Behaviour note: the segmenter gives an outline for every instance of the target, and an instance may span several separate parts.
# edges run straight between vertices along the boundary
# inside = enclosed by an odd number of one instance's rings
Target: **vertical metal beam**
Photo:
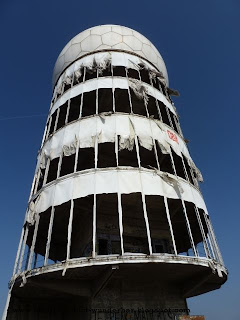
[[[69,260],[70,258],[71,241],[72,228],[73,214],[74,207],[74,203],[73,199],[71,199],[71,203],[69,219],[68,227],[68,231],[67,248],[67,253],[66,260]]]
[[[23,258],[25,250],[26,243],[28,235],[28,233],[29,229],[28,224],[25,229],[25,231],[22,247],[21,254],[18,267],[18,273],[20,273],[22,268]]]
[[[172,239],[173,246],[175,255],[177,255],[177,251],[176,244],[175,240],[172,226],[171,219],[169,211],[168,202],[167,204],[167,199],[164,195],[164,201],[166,212],[168,222],[169,226]]]
[[[17,268],[19,257],[20,253],[23,240],[24,232],[24,228],[22,228],[22,230],[19,243],[17,252],[13,271],[13,276],[15,275]]]

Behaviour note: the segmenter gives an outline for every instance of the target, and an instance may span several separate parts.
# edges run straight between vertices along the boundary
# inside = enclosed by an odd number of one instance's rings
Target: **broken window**
[[[95,166],[94,152],[94,148],[90,147],[92,148],[80,148],[78,154],[77,167],[77,171],[79,171],[94,168]]]
[[[161,171],[166,172],[173,174],[174,174],[174,172],[173,168],[170,154],[166,153],[167,154],[162,153],[162,152],[159,146],[158,141],[155,140],[156,147],[157,151],[157,153],[160,169]]]
[[[37,191],[38,191],[42,188],[45,174],[45,168],[40,168],[40,172],[39,177]]]
[[[59,113],[57,125],[56,130],[57,130],[63,127],[65,124],[66,117],[68,105],[68,101],[66,102],[60,107],[60,111]]]
[[[112,72],[111,65],[109,62],[106,66],[106,68],[99,70],[98,75],[98,77],[105,77],[112,76]]]
[[[58,109],[56,110],[55,111],[52,115],[51,118],[52,118],[50,127],[49,131],[49,135],[51,135],[53,133],[55,125],[56,118]]]
[[[55,211],[53,224],[52,231],[50,248],[49,253],[49,258],[52,260],[57,261],[61,261],[66,260],[67,254],[68,231],[69,218],[70,214],[71,201],[67,202],[57,206],[55,206]]]
[[[93,221],[93,201],[94,195],[90,195],[84,198],[74,199],[73,215],[72,230],[71,239],[70,258],[88,257],[92,255]]]
[[[189,180],[190,183],[194,185],[193,178],[192,179],[191,169],[189,165],[186,157],[182,154],[182,158],[184,162],[184,163],[187,173]]]
[[[93,115],[97,114],[96,113],[96,90],[95,90],[88,92],[84,92],[83,95],[83,100],[82,113],[82,117]]]
[[[85,81],[92,79],[97,78],[97,68],[88,68],[86,67],[85,77]]]
[[[188,231],[186,223],[186,221],[181,200],[177,199],[170,199],[168,198],[167,200],[169,211],[171,221],[177,250],[177,253],[187,253],[189,249],[192,249]]]
[[[140,76],[142,81],[151,85],[151,83],[148,70],[144,68],[140,69]]]
[[[130,94],[131,98],[132,108],[134,114],[138,114],[140,115],[147,116],[146,107],[145,108],[144,98],[140,97],[137,96],[134,92],[132,88],[130,88]]]
[[[40,217],[37,234],[34,251],[38,256],[38,261],[36,261],[35,263],[33,258],[32,264],[36,264],[38,262],[37,265],[38,268],[44,264],[44,258],[46,251],[46,246],[47,242],[49,225],[50,221],[51,212],[51,208],[48,208],[47,210],[41,213],[40,212],[39,219]]]
[[[68,123],[78,119],[80,114],[80,108],[81,104],[82,94],[79,95],[73,98],[71,98],[70,103],[68,118],[67,123],[68,121]]]
[[[120,254],[121,252],[120,235],[119,226],[118,203],[118,199],[117,194],[98,194],[96,197],[97,202],[96,211],[96,223],[97,243],[96,250],[98,255]]]
[[[135,79],[140,80],[139,73],[137,70],[130,68],[127,70],[128,78],[132,78]]]
[[[136,149],[135,143],[132,150],[126,149],[128,148],[119,150],[118,154],[118,158],[119,166],[125,166],[138,167],[138,163]]]
[[[126,68],[122,66],[114,66],[113,69],[113,76],[127,77],[126,76]]]
[[[115,147],[115,143],[109,142],[104,142],[106,143],[102,143],[98,144],[98,162],[97,167],[100,168],[115,167],[117,166],[116,159]]]
[[[74,78],[73,85],[76,85],[82,82],[83,82],[84,74],[84,68],[80,68],[80,69],[75,71],[74,74]]]
[[[195,209],[195,204],[185,201],[185,205],[188,218],[192,234],[193,239],[195,246],[201,242],[203,241],[201,231],[197,217]]]
[[[141,166],[146,168],[148,169],[153,168],[158,168],[156,158],[153,146],[151,150],[149,150],[146,148],[144,148],[139,142],[139,150],[140,160]]]
[[[115,111],[118,112],[131,113],[130,106],[128,90],[126,89],[121,89],[117,88],[114,90],[115,106]]]
[[[152,116],[156,119],[160,119],[158,110],[158,106],[156,100],[156,99],[149,95],[148,96],[148,100],[147,107],[150,118]]]
[[[98,113],[113,111],[113,93],[111,88],[101,88],[103,89],[98,89]]]
[[[169,225],[166,213],[166,210],[163,197],[155,195],[146,195],[145,197],[148,219],[152,242],[152,247],[153,253],[174,253],[172,239]]]
[[[49,166],[47,179],[46,183],[48,183],[56,179],[57,177],[58,165],[59,161],[59,157],[54,159],[53,158],[50,162],[50,165]]]
[[[158,103],[162,119],[162,121],[166,124],[171,127],[171,126],[167,112],[166,107],[164,103],[158,100]]]
[[[183,163],[182,158],[174,152],[175,151],[171,148],[172,155],[176,171],[177,176],[182,177],[184,179],[186,179]]]
[[[142,253],[149,254],[149,250],[147,234],[146,225],[144,217],[143,207],[141,193],[133,193],[129,194],[121,194],[122,204],[123,231],[123,236],[124,252],[135,253]]]
[[[74,172],[75,158],[75,152],[74,154],[67,156],[63,156],[62,159],[60,174],[60,176],[63,176]]]

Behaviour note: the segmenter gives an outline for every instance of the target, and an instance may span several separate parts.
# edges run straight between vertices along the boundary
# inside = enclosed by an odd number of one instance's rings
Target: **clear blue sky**
[[[228,282],[219,290],[187,300],[192,314],[205,314],[207,320],[240,320],[239,298],[240,294],[239,259],[239,197],[239,140],[239,77],[240,44],[239,40],[240,20],[240,0],[204,0],[198,1],[188,0],[116,1],[104,0],[100,1],[24,0],[1,0],[0,12],[1,47],[0,54],[1,68],[0,85],[1,95],[0,128],[1,146],[0,169],[1,210],[0,239],[1,266],[0,279],[0,313],[3,308],[7,294],[7,283],[10,278],[12,270],[36,162],[37,151],[40,145],[51,98],[51,78],[55,60],[62,49],[71,38],[86,28],[101,24],[118,24],[127,26],[140,32],[153,42],[162,55],[167,66],[171,87],[180,91],[181,96],[175,99],[185,137],[190,140],[189,146],[192,157],[202,172],[205,180],[202,189],[225,262],[230,272]]]

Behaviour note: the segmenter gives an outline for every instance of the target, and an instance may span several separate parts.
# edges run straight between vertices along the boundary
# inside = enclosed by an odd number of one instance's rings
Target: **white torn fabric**
[[[75,139],[71,144],[67,145],[63,145],[63,155],[65,156],[69,156],[76,153],[76,149],[78,141],[77,137],[76,136],[75,134]]]
[[[162,153],[165,154],[169,154],[171,151],[170,146],[167,142],[163,142],[157,141],[158,145],[159,146]]]
[[[76,80],[78,81],[82,74],[82,69],[79,69],[75,71],[74,74]]]
[[[26,218],[26,222],[30,224],[30,225],[34,225],[36,219],[35,208],[35,204],[32,200],[29,204]]]
[[[129,87],[133,90],[138,99],[140,99],[144,100],[145,104],[146,106],[147,104],[149,99],[148,96],[148,92],[147,88],[140,80],[134,79],[128,79],[129,83]]]
[[[68,76],[64,79],[63,83],[64,81],[64,84],[70,85],[72,81],[72,79]]]
[[[129,149],[127,150],[132,151],[134,146],[135,140],[135,130],[134,125],[130,118],[129,119],[129,134],[125,135],[120,135],[119,144],[119,151],[123,150],[124,149]]]
[[[79,142],[79,148],[85,148],[94,147],[92,137],[101,134],[99,138],[99,143],[110,142],[115,142],[115,135],[120,136],[120,150],[125,148],[132,150],[134,143],[134,137],[137,136],[142,146],[150,150],[152,147],[152,140],[156,141],[164,154],[170,153],[170,145],[175,152],[175,153],[181,156],[182,152],[186,158],[192,161],[185,143],[179,135],[175,134],[179,143],[169,138],[167,131],[173,132],[169,127],[157,120],[140,117],[135,115],[119,114],[109,114],[108,113],[82,119],[67,125],[59,130],[50,138],[46,142],[43,146],[38,156],[37,169],[41,166],[43,169],[46,165],[47,158],[51,160],[60,156],[63,150],[63,146],[66,146],[66,152],[73,150],[74,153],[74,146],[78,140]]]
[[[39,200],[35,206],[35,212],[39,213],[43,212],[52,206],[57,206],[70,200],[79,198],[96,193],[97,194],[117,193],[118,191],[123,194],[133,193],[143,191],[147,195],[160,195],[175,199],[182,199],[196,204],[196,206],[202,209],[207,213],[205,204],[200,192],[198,190],[182,179],[176,181],[174,176],[169,174],[168,177],[162,173],[158,174],[152,171],[135,169],[129,169],[127,170],[122,170],[118,169],[110,170],[99,170],[97,171],[91,170],[87,172],[75,174],[71,176],[61,180],[56,184],[49,185],[42,189]]]
[[[158,171],[158,174],[162,177],[165,182],[166,182],[174,188],[177,188],[182,194],[184,191],[181,185],[176,177],[168,173],[164,172],[162,172]]]

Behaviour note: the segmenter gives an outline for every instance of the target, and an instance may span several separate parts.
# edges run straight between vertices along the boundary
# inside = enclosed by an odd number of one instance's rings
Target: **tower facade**
[[[162,57],[150,41],[134,30],[124,27],[112,25],[104,25],[85,30],[70,41],[61,52],[55,65],[53,76],[53,94],[42,143],[38,155],[37,164],[13,273],[9,286],[9,294],[3,319],[81,319],[91,319],[101,312],[101,319],[113,317],[137,311],[158,310],[152,317],[157,319],[172,319],[176,316],[188,313],[186,299],[218,288],[227,280],[227,273],[198,183],[202,178],[190,155],[180,127],[178,115],[170,96],[178,93],[169,88],[167,71]]]

